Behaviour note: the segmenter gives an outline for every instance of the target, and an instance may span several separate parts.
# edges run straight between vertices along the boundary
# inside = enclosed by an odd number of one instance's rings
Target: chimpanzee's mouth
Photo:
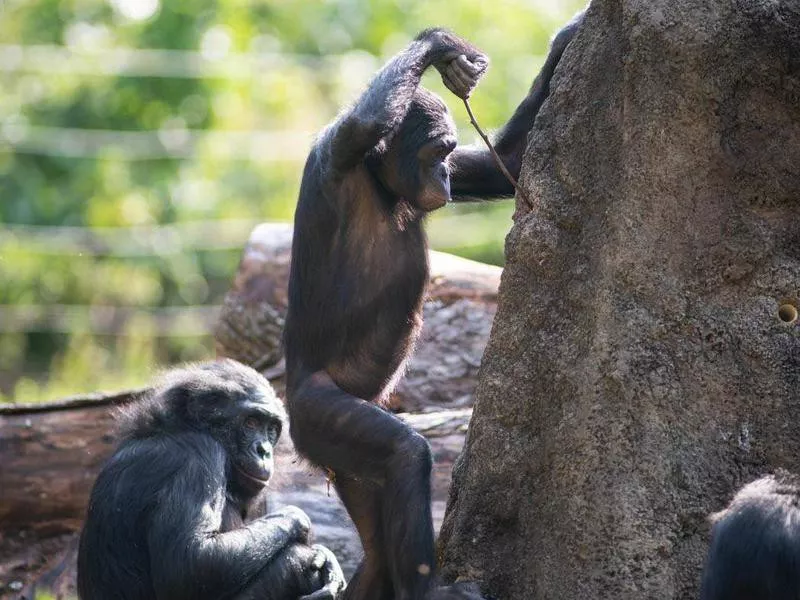
[[[239,466],[236,466],[236,469],[239,474],[245,478],[255,483],[265,486],[268,482],[271,476],[271,471],[264,471],[254,474]]]

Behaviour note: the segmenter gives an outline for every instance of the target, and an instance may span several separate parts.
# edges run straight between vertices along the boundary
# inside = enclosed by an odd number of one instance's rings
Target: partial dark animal
[[[713,523],[710,548],[703,577],[700,596],[701,600],[800,600],[800,478],[784,470],[749,483],[739,491],[726,509],[712,516]]]
[[[273,471],[273,450],[285,421],[284,409],[265,379],[254,370],[229,360],[186,367],[169,373],[149,398],[128,407],[123,419],[120,445],[98,477],[92,491],[78,554],[78,593],[83,600],[227,599],[292,600],[302,597],[333,600],[345,585],[336,557],[323,546],[309,545],[310,519],[295,506],[252,520],[247,520]]]
[[[422,227],[425,214],[450,202],[510,196],[514,191],[485,148],[457,148],[455,126],[442,99],[419,86],[422,75],[430,65],[439,71],[447,87],[461,99],[468,96],[488,66],[487,58],[472,45],[444,29],[423,30],[410,46],[387,63],[355,104],[322,132],[305,165],[296,213],[289,290],[289,305],[284,334],[291,433],[297,449],[311,461],[332,473],[336,488],[358,530],[366,556],[348,586],[345,598],[363,600],[477,597],[457,587],[433,589],[435,580],[434,536],[430,506],[431,451],[425,439],[380,406],[397,383],[420,330],[423,300],[429,275],[426,238]],[[513,176],[518,177],[527,135],[548,92],[554,69],[581,21],[580,16],[556,36],[541,74],[496,140],[495,147]]]

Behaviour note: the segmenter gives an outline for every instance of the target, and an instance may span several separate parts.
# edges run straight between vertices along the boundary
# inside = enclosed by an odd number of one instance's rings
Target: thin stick
[[[463,101],[472,125],[484,141],[488,148],[496,164],[502,173],[514,188],[517,194],[528,206],[531,210],[534,208],[533,204],[520,187],[514,177],[510,174],[502,160],[495,150],[488,137],[483,131],[477,122],[472,111],[468,99],[465,97]]]

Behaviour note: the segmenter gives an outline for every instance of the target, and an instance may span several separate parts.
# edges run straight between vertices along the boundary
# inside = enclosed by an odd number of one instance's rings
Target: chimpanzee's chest
[[[337,352],[325,361],[326,369],[340,387],[357,396],[367,399],[378,399],[393,387],[403,368],[421,328],[421,312],[429,274],[427,247],[421,216],[400,205],[397,210],[387,210],[375,198],[361,198],[361,203],[352,202],[342,216],[341,227],[334,237],[331,265],[347,265],[332,280],[327,324],[338,332]]]
[[[359,173],[352,177],[363,185],[344,186],[342,192],[352,194],[343,205],[339,227],[332,241],[335,258],[330,262],[342,269],[337,279],[339,289],[347,294],[350,306],[364,308],[368,306],[376,313],[381,312],[381,305],[396,317],[401,317],[403,304],[411,312],[416,311],[425,289],[429,273],[426,236],[423,227],[422,214],[401,200],[388,205],[376,193],[363,193],[368,187],[365,173]]]

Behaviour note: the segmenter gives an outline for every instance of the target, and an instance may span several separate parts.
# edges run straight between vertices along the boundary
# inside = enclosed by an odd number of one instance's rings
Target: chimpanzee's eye
[[[260,428],[261,424],[256,417],[248,417],[244,422],[244,427],[249,430],[256,430]]]
[[[443,158],[447,157],[449,154],[453,152],[457,144],[455,140],[449,138],[441,141],[439,148],[440,156]]]
[[[456,148],[456,140],[450,137],[438,139],[429,142],[422,147],[418,154],[419,159],[424,162],[432,165],[444,161],[447,157]]]

